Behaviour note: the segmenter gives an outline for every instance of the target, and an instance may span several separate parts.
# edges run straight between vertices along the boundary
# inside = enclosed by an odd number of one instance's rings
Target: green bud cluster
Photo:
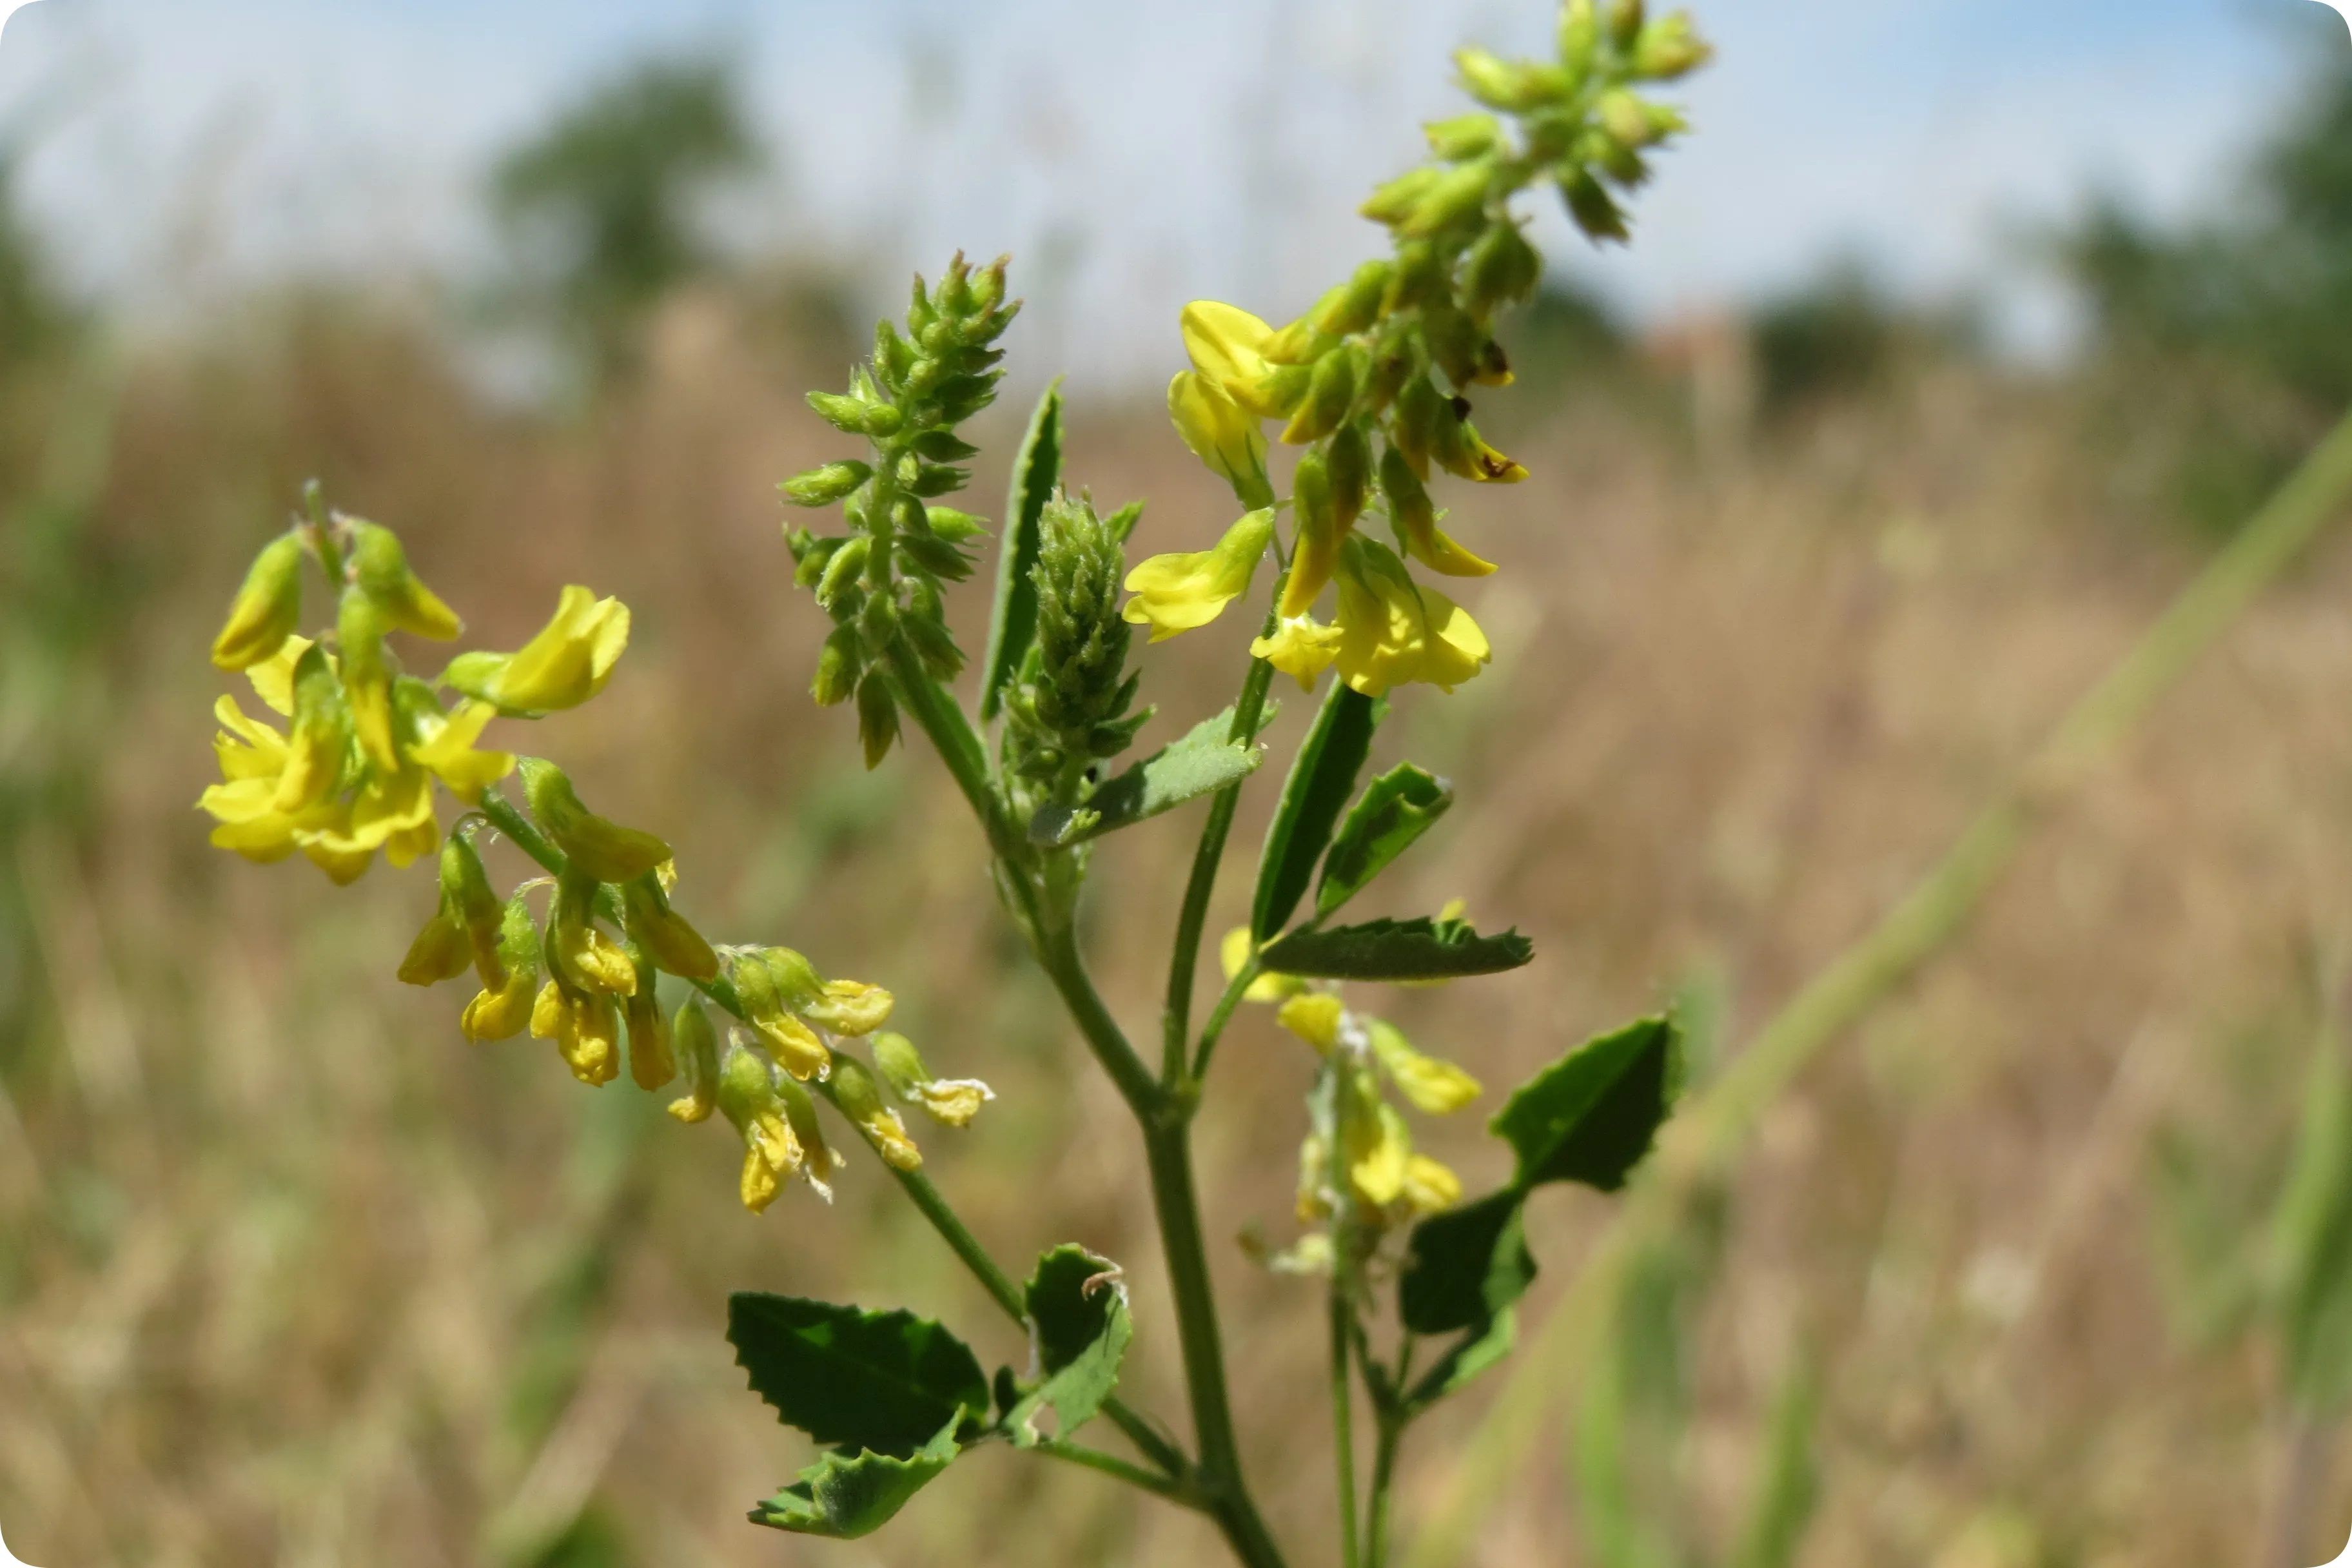
[[[1425,126],[1433,161],[1378,188],[1360,211],[1391,230],[1392,256],[1367,262],[1264,345],[1269,373],[1244,403],[1263,416],[1286,419],[1285,441],[1316,446],[1338,516],[1352,518],[1378,486],[1407,549],[1414,542],[1406,520],[1425,517],[1430,464],[1473,481],[1514,481],[1525,471],[1486,445],[1468,420],[1472,386],[1508,384],[1513,375],[1493,328],[1498,313],[1538,288],[1543,263],[1509,209],[1513,197],[1538,182],[1555,185],[1578,226],[1595,241],[1624,240],[1628,230],[1620,200],[1648,179],[1648,153],[1687,127],[1677,110],[1638,96],[1637,89],[1678,79],[1705,62],[1710,52],[1684,13],[1650,20],[1641,0],[1612,0],[1602,13],[1591,0],[1570,0],[1562,8],[1556,60],[1510,61],[1474,47],[1454,56],[1464,87],[1487,109]]]
[[[982,521],[935,501],[963,488],[970,474],[957,464],[975,451],[954,429],[993,400],[1003,352],[993,347],[1020,308],[1004,298],[1005,259],[974,270],[959,253],[935,288],[917,277],[903,333],[887,320],[878,325],[874,351],[844,394],[812,393],[808,404],[826,422],[869,443],[867,458],[827,463],[785,480],[780,489],[791,503],[812,509],[841,505],[847,531],[823,537],[803,528],[787,532],[798,584],[811,590],[835,622],[811,687],[815,700],[827,707],[856,700],[867,766],[877,765],[898,736],[897,705],[881,668],[901,645],[936,679],[953,679],[965,661],[941,614],[941,584],[969,577],[973,563],[964,545],[984,530]]]
[[[1125,669],[1132,627],[1120,616],[1119,597],[1126,569],[1123,542],[1141,512],[1139,502],[1102,519],[1087,498],[1057,493],[1041,510],[1038,561],[1031,575],[1037,599],[1036,637],[1005,700],[1006,718],[1001,745],[1002,769],[1017,816],[1024,819],[1048,803],[1076,804],[1090,787],[1090,771],[1129,747],[1151,710],[1129,713],[1141,679]]]

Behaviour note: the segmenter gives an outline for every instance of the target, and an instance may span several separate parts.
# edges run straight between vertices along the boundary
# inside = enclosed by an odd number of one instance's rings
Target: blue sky
[[[1281,316],[1378,240],[1350,211],[1365,188],[1416,154],[1415,121],[1458,110],[1443,56],[1465,40],[1538,49],[1551,26],[1548,0],[1189,0],[1174,6],[1080,0],[43,0],[11,21],[0,47],[0,124],[43,126],[25,172],[26,196],[83,285],[168,315],[294,270],[465,273],[485,256],[478,184],[485,160],[585,79],[641,50],[718,46],[736,58],[779,157],[735,215],[748,242],[851,260],[880,279],[935,267],[949,250],[1014,251],[1033,305],[1034,341],[1085,378],[1138,375],[1160,361],[1181,300],[1215,293]],[[2227,201],[2231,170],[2320,50],[2348,48],[2344,25],[2307,0],[1701,0],[1696,10],[1722,57],[1685,94],[1699,132],[1643,197],[1633,247],[1594,259],[1541,203],[1538,234],[1627,307],[1650,319],[1771,289],[1845,249],[1872,256],[1906,287],[1930,291],[1990,279],[2023,332],[2048,333],[2053,307],[2016,259],[2015,233],[2105,184],[2162,214]]]

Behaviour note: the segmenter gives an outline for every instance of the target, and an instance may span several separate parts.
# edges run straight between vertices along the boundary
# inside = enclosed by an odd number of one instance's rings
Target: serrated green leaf
[[[1024,1292],[1028,1314],[1035,1331],[1042,1381],[1006,1414],[1004,1424],[1017,1447],[1033,1447],[1042,1437],[1034,1426],[1036,1415],[1050,1405],[1055,1415],[1055,1436],[1067,1436],[1094,1416],[1114,1390],[1133,1329],[1124,1286],[1116,1278],[1116,1266],[1071,1244],[1045,1253]]]
[[[1325,858],[1317,898],[1318,919],[1332,914],[1391,863],[1445,813],[1454,799],[1449,783],[1407,763],[1375,779],[1348,813]]]
[[[1197,725],[1183,737],[1104,784],[1080,806],[1050,805],[1039,811],[1029,826],[1032,842],[1057,848],[1082,842],[1147,819],[1239,781],[1262,765],[1265,749],[1255,743],[1234,743],[1228,741],[1234,712],[1230,709]]]
[[[1490,1131],[1510,1142],[1518,1159],[1514,1185],[1523,1192],[1541,1183],[1574,1180],[1604,1191],[1619,1190],[1632,1168],[1646,1155],[1681,1087],[1680,1027],[1671,1016],[1653,1016],[1586,1042],[1517,1089],[1490,1122]]]
[[[990,1394],[979,1363],[968,1346],[938,1324],[901,1310],[880,1313],[804,1299],[741,1291],[730,1298],[729,1338],[754,1391],[777,1410],[782,1420],[825,1446],[904,1458],[915,1455],[943,1427],[968,1417],[985,1421]]]
[[[1479,936],[1465,921],[1437,922],[1423,918],[1406,921],[1384,920],[1354,926],[1297,931],[1277,940],[1260,952],[1261,965],[1269,972],[1314,978],[1388,982],[1444,979],[1500,973],[1523,966],[1534,957],[1531,942],[1515,930],[1495,936]]]
[[[802,1472],[796,1481],[750,1511],[751,1521],[793,1532],[851,1540],[868,1534],[893,1517],[917,1491],[946,1468],[958,1455],[955,1420],[950,1420],[925,1445],[904,1458],[867,1451],[830,1453]]]
[[[994,718],[1000,710],[1003,688],[1013,679],[1034,636],[1037,601],[1032,577],[1040,552],[1040,517],[1060,479],[1062,405],[1058,376],[1041,395],[1013,464],[999,552],[993,611],[982,666],[980,716],[984,722]]]
[[[1262,944],[1286,924],[1307,889],[1367,757],[1373,732],[1386,710],[1386,701],[1366,697],[1336,679],[1296,758],[1263,847],[1251,921],[1253,940]]]
[[[1538,1268],[1525,1244],[1522,1224],[1523,1191],[1507,1187],[1478,1200],[1423,1219],[1413,1228],[1399,1288],[1400,1309],[1405,1326],[1417,1333],[1438,1334],[1482,1326],[1514,1303],[1532,1283]]]

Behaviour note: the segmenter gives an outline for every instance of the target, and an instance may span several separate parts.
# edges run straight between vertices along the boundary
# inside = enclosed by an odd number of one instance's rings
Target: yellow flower
[[[1316,1048],[1318,1052],[1328,1054],[1338,1042],[1344,1009],[1339,997],[1329,993],[1310,993],[1293,996],[1282,1004],[1276,1015],[1276,1023]]]
[[[619,1076],[618,1012],[610,997],[601,993],[570,991],[555,979],[550,979],[541,991],[531,1015],[530,1032],[535,1038],[554,1038],[562,1057],[579,1081],[598,1088]]]
[[[474,749],[483,730],[497,710],[489,704],[467,699],[459,702],[454,711],[445,717],[432,711],[420,711],[417,718],[417,739],[408,749],[410,758],[436,773],[453,793],[469,805],[479,805],[483,790],[515,769],[517,759],[513,753]]]
[[[301,543],[299,535],[289,532],[271,542],[259,552],[235,598],[227,618],[212,648],[213,663],[226,670],[247,669],[277,655],[299,621]]]
[[[1164,554],[1148,558],[1130,571],[1124,583],[1134,595],[1122,611],[1126,622],[1152,626],[1151,641],[1158,642],[1213,621],[1233,599],[1245,593],[1273,536],[1275,514],[1271,506],[1250,511],[1231,526],[1213,548],[1202,552]]]
[[[461,1017],[461,1029],[470,1040],[493,1041],[510,1039],[522,1032],[531,1022],[540,984],[537,964],[509,966],[506,983],[499,991],[482,990],[467,1004]]]
[[[622,886],[626,928],[630,940],[643,947],[658,968],[689,980],[709,980],[719,972],[717,953],[695,928],[669,906],[667,889],[657,873],[635,878]]]
[[[552,920],[551,944],[558,973],[578,989],[621,996],[634,995],[638,987],[635,967],[624,949],[595,925],[593,917],[598,884],[585,874],[568,868],[559,879]]]
[[[700,1004],[690,999],[679,1007],[671,1023],[674,1047],[685,1075],[687,1093],[668,1105],[667,1113],[678,1121],[690,1124],[707,1121],[716,1106],[718,1085],[718,1059],[715,1031]]]
[[[357,587],[346,589],[340,603],[337,631],[340,657],[338,668],[358,740],[367,759],[380,769],[389,773],[401,767],[394,728],[393,672],[383,643],[388,628],[381,608]]]
[[[1411,1135],[1399,1112],[1383,1103],[1362,1108],[1349,1119],[1346,1147],[1349,1182],[1360,1200],[1375,1207],[1383,1207],[1397,1199],[1402,1192],[1412,1155]]]
[[[1371,1020],[1369,1028],[1374,1054],[1404,1095],[1419,1110],[1439,1116],[1458,1110],[1475,1100],[1482,1090],[1479,1082],[1456,1064],[1418,1053],[1394,1026],[1382,1020]]]
[[[1259,387],[1271,368],[1263,352],[1274,330],[1261,319],[1229,304],[1213,300],[1195,300],[1185,306],[1180,316],[1180,329],[1190,358],[1196,370],[1244,408],[1267,418],[1283,416],[1262,409]]]
[[[630,996],[625,1007],[629,1063],[633,1080],[638,1088],[651,1093],[667,1084],[677,1074],[667,1018],[662,1013],[653,985],[640,985]]]
[[[811,1023],[839,1035],[856,1037],[868,1035],[888,1020],[894,1006],[894,996],[887,989],[854,980],[824,981],[818,995],[799,1005],[797,1011]]]
[[[295,711],[295,673],[304,656],[315,645],[310,639],[294,635],[288,637],[273,656],[246,668],[244,672],[256,693],[266,705],[283,717],[292,718]],[[333,662],[331,654],[325,655],[331,668]]]
[[[1318,622],[1309,615],[1284,617],[1273,637],[1255,637],[1251,646],[1252,655],[1269,661],[1276,668],[1296,679],[1302,690],[1311,689],[1325,669],[1339,657],[1341,629]]]
[[[795,1079],[824,1081],[832,1072],[836,1058],[820,1037],[804,1022],[787,1012],[754,1021],[753,1027],[776,1056],[787,1073]]]
[[[463,627],[454,612],[425,585],[409,566],[402,544],[390,529],[352,518],[345,522],[352,535],[352,566],[358,586],[373,599],[394,627],[427,638],[445,641],[455,638]]]
[[[1246,507],[1256,509],[1272,505],[1273,497],[1265,465],[1267,446],[1257,418],[1236,404],[1213,380],[1197,371],[1178,373],[1170,384],[1167,400],[1169,411],[1181,438],[1212,471],[1225,479]]]
[[[1306,990],[1306,983],[1297,977],[1268,972],[1256,977],[1244,992],[1243,1000],[1260,1004],[1278,1002]],[[1252,949],[1251,934],[1247,927],[1235,927],[1226,932],[1220,943],[1220,962],[1225,979],[1229,982],[1238,975],[1251,956]]]
[[[872,1045],[876,1064],[887,1083],[902,1100],[919,1106],[933,1121],[950,1127],[964,1128],[973,1120],[982,1104],[996,1098],[987,1084],[976,1079],[950,1080],[935,1079],[912,1043],[902,1035],[886,1032],[874,1037]]]
[[[1333,574],[1343,542],[1352,527],[1352,517],[1343,521],[1336,507],[1327,464],[1322,456],[1311,451],[1301,458],[1294,475],[1294,551],[1278,612],[1286,620],[1307,614]]]
[[[1408,1160],[1402,1185],[1402,1196],[1414,1214],[1428,1215],[1448,1209],[1460,1202],[1463,1190],[1459,1176],[1444,1164],[1425,1155],[1414,1154]]]
[[[534,713],[572,708],[601,692],[628,641],[631,613],[616,598],[595,599],[591,590],[576,584],[562,588],[554,617],[529,644],[512,655],[471,651],[453,660],[442,677],[443,683],[506,711]]]
[[[1381,488],[1388,500],[1391,516],[1403,540],[1408,553],[1443,575],[1478,576],[1493,573],[1496,567],[1464,549],[1436,527],[1441,519],[1403,452],[1391,445],[1382,456],[1379,470]]]
[[[1392,686],[1420,680],[1447,690],[1476,675],[1492,656],[1489,643],[1474,620],[1445,595],[1415,584],[1395,554],[1376,542],[1358,538],[1347,542],[1336,577],[1339,587],[1338,665],[1349,686],[1368,696],[1378,696]]]

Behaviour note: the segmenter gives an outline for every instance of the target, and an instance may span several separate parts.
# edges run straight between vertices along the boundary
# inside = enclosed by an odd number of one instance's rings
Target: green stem
[[[1335,1258],[1333,1278],[1328,1294],[1329,1373],[1342,1568],[1358,1568],[1360,1562],[1357,1534],[1356,1489],[1351,1388],[1351,1344],[1354,1324],[1344,1273]]]
[[[1368,1529],[1363,1559],[1364,1568],[1385,1568],[1389,1549],[1393,1472],[1403,1430],[1403,1421],[1383,1414],[1379,1426],[1368,1504]]]
[[[1922,968],[1967,923],[2016,852],[2066,789],[2118,744],[2265,587],[2336,518],[2352,489],[2352,413],[2347,414],[2291,477],[2096,684],[2070,709],[2004,788],[1895,908],[1822,970],[1756,1033],[1700,1100],[1670,1122],[1658,1166],[1632,1194],[1546,1321],[1527,1340],[1519,1374],[1502,1393],[1465,1447],[1453,1486],[1407,1557],[1412,1568],[1430,1568],[1459,1559],[1473,1530],[1539,1440],[1560,1385],[1618,1290],[1624,1268],[1646,1237],[1680,1222],[1687,1194],[1735,1162],[1778,1094],[1864,1015]]]
[[[1211,1058],[1227,1024],[1250,986],[1264,973],[1259,961],[1253,955],[1232,978],[1202,1026],[1190,1075],[1192,1082],[1196,1086],[1204,1082]]]
[[[1172,1090],[1186,1083],[1191,1005],[1203,926],[1243,783],[1238,780],[1214,795],[1196,851],[1180,912],[1162,1014],[1162,1081]],[[1268,661],[1253,657],[1241,689],[1228,736],[1231,742],[1248,743],[1255,742],[1275,669]],[[1272,637],[1279,628],[1277,610],[1270,606],[1262,636]],[[1278,606],[1286,574],[1276,582],[1274,605]]]
[[[893,689],[900,703],[922,729],[985,830],[992,851],[1002,860],[1017,861],[1024,858],[1025,845],[1008,818],[991,782],[984,745],[955,698],[928,672],[902,637],[893,642],[889,656]]]
[[[1191,1481],[1181,1477],[1156,1474],[1097,1449],[1058,1439],[1047,1439],[1036,1444],[1035,1452],[1087,1468],[1186,1507],[1207,1512],[1207,1503]]]
[[[1173,1098],[1153,1077],[1129,1041],[1097,991],[1076,949],[1075,932],[1066,927],[1039,931],[1038,961],[1056,987],[1091,1051],[1116,1085],[1139,1121],[1148,1129],[1171,1124]]]

